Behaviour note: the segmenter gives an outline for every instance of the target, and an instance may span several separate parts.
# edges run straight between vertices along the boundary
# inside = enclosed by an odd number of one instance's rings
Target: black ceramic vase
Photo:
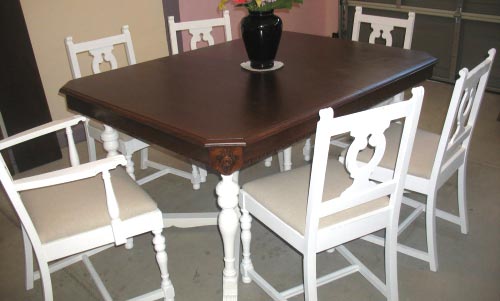
[[[272,9],[271,11],[255,12],[250,11],[248,16],[243,18],[241,24],[241,30],[242,36],[250,63],[251,67],[255,69],[268,69],[273,67],[282,32],[282,19],[275,15],[274,14]]]

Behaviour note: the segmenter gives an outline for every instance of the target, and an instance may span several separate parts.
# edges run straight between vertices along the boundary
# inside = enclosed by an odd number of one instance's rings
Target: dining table
[[[283,32],[276,58],[284,66],[272,70],[250,71],[240,65],[248,60],[243,42],[239,39],[176,55],[172,55],[98,74],[68,81],[59,91],[65,95],[68,109],[106,124],[102,139],[106,150],[112,155],[117,153],[117,130],[152,144],[159,145],[201,165],[222,176],[216,187],[217,203],[220,209],[216,220],[222,237],[224,267],[222,273],[223,300],[238,300],[238,223],[239,219],[238,196],[240,188],[237,179],[238,172],[313,134],[319,119],[318,113],[320,109],[332,107],[335,117],[367,109],[400,92],[415,86],[431,77],[437,59],[425,52],[292,32]]]

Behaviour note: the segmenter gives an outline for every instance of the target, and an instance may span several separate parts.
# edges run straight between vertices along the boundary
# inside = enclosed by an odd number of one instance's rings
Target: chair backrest
[[[391,223],[397,227],[400,206],[404,185],[405,176],[407,171],[423,98],[424,92],[423,86],[412,89],[413,96],[410,100],[372,109],[349,115],[333,118],[333,110],[329,108],[320,111],[320,119],[317,125],[314,152],[308,198],[306,225],[306,240],[314,240],[320,219],[344,210],[358,206],[385,196],[390,196],[389,206],[392,210]],[[336,183],[325,183],[331,136],[350,133],[354,140],[348,149],[344,160],[346,169],[353,181],[352,185],[339,196],[329,200],[323,200],[323,188],[327,185],[336,185]],[[391,121],[405,119],[394,175],[390,180],[376,184],[370,180],[370,176],[383,157],[386,147],[385,129],[389,128]],[[362,166],[358,165],[356,158],[360,152],[369,145],[374,148],[374,153],[369,163]]]
[[[459,77],[455,84],[451,100],[441,135],[431,176],[432,180],[440,177],[441,181],[445,181],[467,158],[471,137],[488,80],[490,72],[496,52],[496,49],[490,49],[486,59],[470,71],[466,67],[459,71]]]
[[[368,23],[371,25],[372,31],[369,37],[369,43],[374,44],[376,38],[384,38],[386,45],[392,47],[393,41],[391,32],[397,27],[404,28],[405,30],[405,34],[403,48],[406,49],[410,49],[411,47],[414,26],[415,18],[415,12],[408,12],[408,19],[404,19],[362,14],[362,7],[357,6],[355,12],[353,24],[352,41],[359,41],[359,36],[361,23]]]
[[[128,62],[129,65],[135,64],[136,60],[131,37],[128,25],[124,25],[122,28],[122,34],[74,44],[72,36],[66,37],[65,41],[67,53],[70,63],[73,78],[78,78],[82,77],[77,55],[78,53],[87,52],[93,57],[92,64],[92,70],[94,74],[101,73],[100,66],[103,62],[109,62],[112,70],[118,68],[118,63],[113,51],[115,45],[124,44]]]
[[[21,223],[31,240],[34,247],[38,247],[41,243],[32,221],[23,203],[19,192],[26,189],[26,183],[25,179],[14,180],[14,179],[7,166],[4,159],[4,150],[7,150],[14,146],[43,135],[60,130],[65,130],[68,141],[68,147],[72,166],[79,166],[79,160],[74,141],[71,127],[86,121],[86,117],[76,116],[67,118],[67,122],[62,125],[55,121],[21,133],[11,136],[0,141],[0,151],[2,151],[0,157],[0,180],[13,206],[21,221]]]
[[[197,49],[197,43],[203,40],[207,42],[211,46],[215,44],[214,38],[211,33],[214,27],[223,26],[225,34],[226,41],[231,41],[232,39],[229,11],[225,10],[223,13],[223,17],[219,18],[192,21],[180,22],[176,23],[173,16],[168,16],[169,33],[171,45],[171,54],[175,55],[179,53],[177,35],[177,31],[182,31],[187,30],[191,35],[190,49],[193,50]]]

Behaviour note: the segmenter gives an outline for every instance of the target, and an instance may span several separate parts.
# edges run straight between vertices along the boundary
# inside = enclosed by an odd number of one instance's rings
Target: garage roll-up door
[[[366,13],[370,14],[406,18],[407,12],[412,11],[416,13],[415,28],[413,38],[412,49],[423,50],[438,58],[439,61],[434,70],[433,79],[447,82],[454,83],[459,70],[464,67],[472,68],[486,57],[488,49],[495,48],[500,52],[500,1],[495,0],[379,0],[356,1],[340,0],[340,19],[339,37],[350,40],[352,31],[352,24],[355,6],[362,6]],[[491,72],[488,90],[500,93],[500,59],[496,59]],[[396,30],[396,46],[403,35]],[[362,29],[361,37],[364,31],[369,31],[369,28]]]

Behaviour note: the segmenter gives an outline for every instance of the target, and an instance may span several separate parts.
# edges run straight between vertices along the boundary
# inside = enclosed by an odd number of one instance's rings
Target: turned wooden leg
[[[132,155],[131,154],[127,154],[125,157],[127,161],[126,170],[129,175],[132,179],[136,180],[134,172],[135,172],[134,165],[134,163],[132,159]]]
[[[309,161],[311,160],[311,139],[309,138],[307,138],[305,144],[303,148],[303,152],[304,160],[308,162]]]
[[[193,185],[193,189],[195,190],[199,190],[200,188],[201,179],[200,176],[200,171],[197,165],[192,164],[192,170],[191,175],[192,173],[192,179],[191,181]]]
[[[165,238],[161,233],[162,229],[153,231],[154,236],[153,240],[154,248],[156,252],[156,258],[158,265],[160,269],[161,277],[161,288],[164,293],[164,300],[169,301],[174,301],[175,294],[173,286],[169,278],[168,270],[167,265],[167,254],[165,250],[166,246],[165,245]]]
[[[118,132],[110,126],[104,125],[104,130],[102,134],[101,133],[101,138],[103,142],[103,146],[104,148],[107,152],[107,157],[118,155],[119,142],[118,141]]]
[[[237,235],[238,225],[238,216],[237,212],[239,187],[237,183],[234,183],[233,174],[228,176],[222,175],[222,180],[217,184],[216,191],[218,198],[218,205],[222,208],[218,218],[218,223],[223,242],[224,256],[223,285],[223,300],[228,301],[237,301],[237,284],[238,278],[235,259],[235,239]]]
[[[241,264],[241,268],[242,280],[245,283],[250,283],[251,279],[248,275],[249,271],[253,270],[253,267],[250,256],[251,254],[250,250],[251,236],[251,224],[252,218],[247,210],[243,207],[241,210],[242,215],[240,219],[241,225],[241,238],[243,253],[242,251],[243,257]]]

